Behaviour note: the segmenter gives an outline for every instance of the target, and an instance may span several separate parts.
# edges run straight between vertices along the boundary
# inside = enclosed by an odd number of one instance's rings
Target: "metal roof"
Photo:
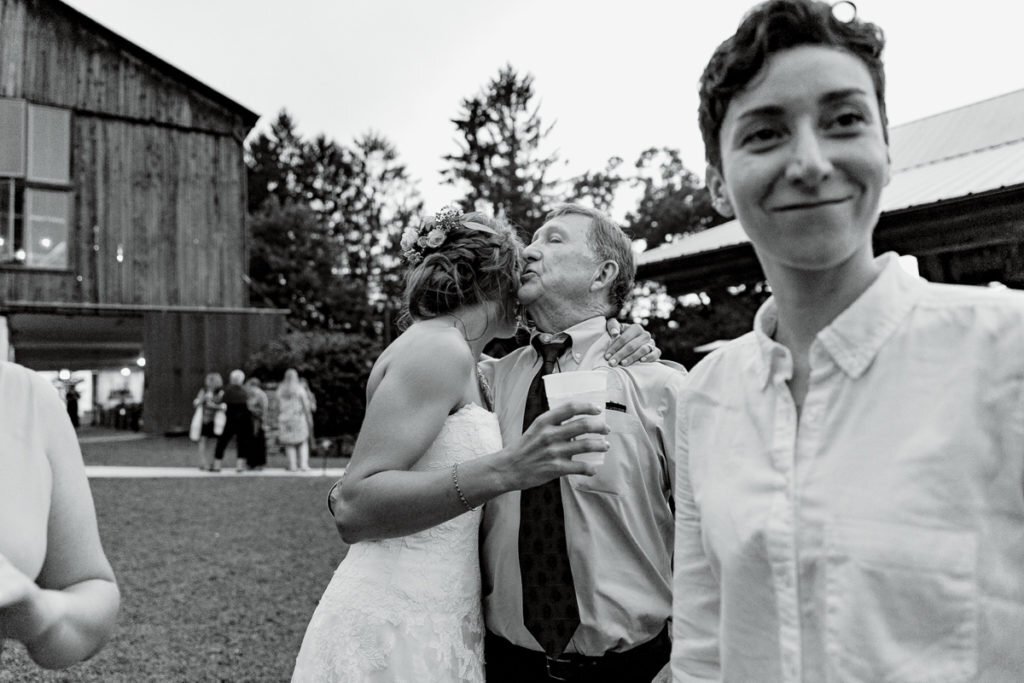
[[[893,163],[893,174],[880,199],[883,213],[960,198],[1024,183],[1024,89],[890,128],[890,146]],[[738,221],[734,220],[704,231],[691,234],[641,254],[637,261],[642,265],[749,242]]]

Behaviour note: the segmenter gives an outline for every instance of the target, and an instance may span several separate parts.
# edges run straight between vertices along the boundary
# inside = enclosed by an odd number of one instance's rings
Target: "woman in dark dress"
[[[267,457],[264,427],[264,421],[268,405],[268,397],[261,387],[260,380],[254,377],[245,381],[245,386],[248,396],[247,405],[251,420],[251,427],[244,441],[243,449],[249,469],[260,470],[265,466]]]

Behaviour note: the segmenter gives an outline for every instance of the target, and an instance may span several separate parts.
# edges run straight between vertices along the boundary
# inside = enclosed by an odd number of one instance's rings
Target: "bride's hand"
[[[603,435],[609,432],[605,419],[600,416],[601,410],[594,404],[582,401],[574,401],[548,411],[537,417],[525,432],[517,445],[506,449],[503,469],[510,485],[509,489],[519,490],[534,487],[556,478],[570,474],[591,476],[596,472],[596,465],[573,461],[571,456],[583,453],[608,451],[608,441],[602,436],[590,436],[577,440],[573,439],[582,435]]]
[[[604,356],[611,366],[621,365],[628,366],[635,362],[655,362],[661,357],[661,351],[657,347],[650,333],[641,325],[634,323],[629,323],[623,327],[616,318],[609,318],[606,323],[607,332],[612,337]]]

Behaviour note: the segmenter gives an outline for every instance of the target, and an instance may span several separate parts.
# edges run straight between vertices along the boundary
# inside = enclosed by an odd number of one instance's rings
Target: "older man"
[[[632,287],[636,269],[628,237],[603,214],[574,204],[555,208],[525,251],[526,265],[519,295],[537,329],[531,344],[490,363],[497,412],[505,445],[515,444],[534,417],[547,407],[539,377],[545,373],[608,368],[607,416],[610,446],[603,465],[593,477],[569,476],[532,489],[507,493],[490,501],[485,508],[482,537],[488,681],[650,681],[669,660],[670,642],[666,625],[671,613],[672,501],[677,404],[684,373],[654,362],[616,367],[604,358],[609,339],[604,320],[618,311]]]

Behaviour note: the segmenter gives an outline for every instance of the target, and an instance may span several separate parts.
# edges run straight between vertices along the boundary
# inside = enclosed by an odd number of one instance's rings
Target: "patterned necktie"
[[[573,581],[565,531],[560,478],[521,492],[519,540],[519,559],[522,579],[524,624],[550,656],[558,656],[564,651],[579,624],[579,613]],[[524,432],[536,418],[549,408],[542,377],[554,371],[557,358],[572,345],[569,337],[542,343],[536,336],[533,343],[544,363],[531,383],[525,405],[523,427]]]

